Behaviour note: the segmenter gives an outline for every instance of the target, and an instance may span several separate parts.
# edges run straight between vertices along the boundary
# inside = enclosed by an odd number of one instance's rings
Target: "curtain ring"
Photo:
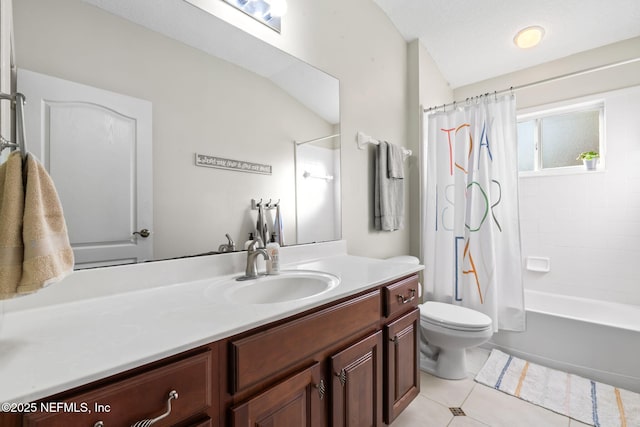
[[[455,100],[453,103],[453,108],[455,111],[457,104],[457,103]]]
[[[443,112],[446,112],[446,104],[443,104],[442,109],[443,107]]]
[[[497,100],[497,91],[494,91],[494,98],[496,102]]]

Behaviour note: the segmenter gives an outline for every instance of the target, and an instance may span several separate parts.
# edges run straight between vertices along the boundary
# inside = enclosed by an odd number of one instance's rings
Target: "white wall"
[[[518,109],[580,99],[605,99],[606,171],[542,177],[520,177],[520,207],[523,256],[546,256],[551,258],[551,271],[547,273],[524,272],[525,288],[577,296],[640,305],[640,291],[636,266],[640,251],[637,241],[640,235],[640,151],[640,81],[640,63],[574,78],[517,92]],[[640,37],[568,57],[561,60],[455,90],[455,98],[460,99],[574,71],[636,57],[640,51]]]
[[[411,188],[410,206],[411,254],[415,256],[421,257],[422,233],[420,222],[420,211],[421,197],[420,192],[422,176],[420,169],[420,164],[422,137],[421,133],[423,109],[453,101],[453,91],[450,87],[427,50],[417,39],[408,44],[409,90],[409,99],[410,107],[408,113],[408,121],[410,140],[410,147],[414,154],[410,161],[409,177]]]

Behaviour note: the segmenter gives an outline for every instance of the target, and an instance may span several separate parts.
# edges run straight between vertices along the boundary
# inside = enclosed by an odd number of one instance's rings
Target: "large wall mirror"
[[[14,43],[19,90],[26,93],[31,111],[27,116],[27,149],[37,154],[48,168],[59,190],[71,237],[77,245],[77,267],[92,267],[217,252],[229,233],[240,250],[255,226],[258,211],[252,210],[252,200],[280,202],[286,245],[340,239],[339,85],[337,79],[249,35],[183,0],[55,0],[14,0]],[[199,167],[195,162],[196,153],[220,160],[229,159],[250,166],[269,166],[271,173],[255,173],[237,168]],[[296,187],[306,189],[303,212],[296,207]],[[146,255],[135,255],[130,246],[146,246]],[[131,142],[115,143],[110,135],[125,135]],[[266,222],[273,225],[275,210],[266,210]],[[148,238],[135,233],[145,229],[151,230]],[[313,233],[321,223],[326,233]],[[312,191],[322,191],[321,197],[313,198]],[[113,98],[124,103],[111,107]],[[321,198],[332,202],[310,203]],[[111,161],[120,161],[121,166],[111,166]],[[137,211],[147,209],[147,218]]]

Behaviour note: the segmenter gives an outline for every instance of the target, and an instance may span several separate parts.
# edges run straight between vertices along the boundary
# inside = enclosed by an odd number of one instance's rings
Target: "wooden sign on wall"
[[[272,166],[250,162],[237,160],[229,159],[195,153],[195,166],[217,168],[237,171],[271,175],[272,173]]]

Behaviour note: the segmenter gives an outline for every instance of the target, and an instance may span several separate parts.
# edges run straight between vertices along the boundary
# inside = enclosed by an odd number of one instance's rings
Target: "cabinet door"
[[[385,370],[385,423],[390,424],[419,393],[420,385],[419,360],[419,309],[417,308],[385,326],[386,357]]]
[[[331,357],[332,377],[332,418],[334,427],[366,427],[382,425],[382,332],[378,331],[354,344],[337,354]]]
[[[232,427],[314,427],[319,426],[320,414],[314,412],[323,405],[319,401],[322,397],[318,387],[324,388],[323,381],[321,387],[320,367],[318,363],[290,377],[243,403],[231,408]]]

